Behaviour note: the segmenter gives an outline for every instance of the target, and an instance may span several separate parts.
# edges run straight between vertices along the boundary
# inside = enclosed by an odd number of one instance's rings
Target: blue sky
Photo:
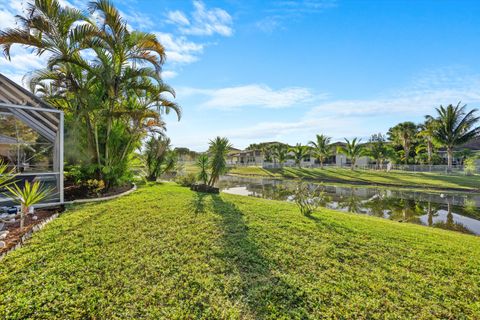
[[[166,1],[116,0],[115,2],[132,28],[155,32],[167,50],[167,62],[164,68],[164,79],[177,90],[177,101],[183,107],[183,119],[178,123],[173,116],[167,116],[168,134],[175,146],[184,146],[197,150],[205,149],[210,139],[218,135],[226,136],[238,147],[245,147],[250,143],[275,140],[291,143],[306,143],[318,133],[324,133],[336,140],[358,136],[366,140],[370,134],[387,131],[392,125],[404,120],[421,121],[424,115],[433,113],[436,105],[461,102],[477,108],[480,103],[480,44],[480,1],[396,1],[369,1],[321,0],[285,1]],[[41,66],[43,60],[35,58],[26,50],[16,49],[12,62],[0,60],[0,71],[20,82],[25,73]],[[13,25],[13,15],[22,10],[22,2],[5,0],[0,3],[0,28]],[[62,0],[67,5],[84,7],[86,1]]]

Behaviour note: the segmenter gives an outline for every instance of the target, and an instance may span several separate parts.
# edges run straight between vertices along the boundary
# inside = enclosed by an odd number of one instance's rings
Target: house
[[[463,156],[458,154],[461,151],[468,150],[470,153],[480,155],[480,137],[477,137],[462,145],[454,147],[454,153],[453,164],[456,165],[462,165],[464,160],[465,160]],[[448,156],[447,151],[445,148],[440,148],[437,153],[442,159],[444,163],[447,163]]]
[[[264,151],[260,149],[243,150],[234,149],[227,155],[227,165],[232,166],[257,166],[265,168],[276,168],[280,166],[273,158],[272,161],[266,161],[266,157]],[[327,166],[330,165],[343,167],[344,166],[350,166],[351,162],[345,155],[337,153],[337,147],[345,144],[342,142],[333,143],[333,154],[323,164]],[[319,161],[309,154],[300,161],[300,167],[310,168],[320,167]],[[290,151],[289,156],[282,166],[287,167],[293,167],[297,166],[293,157],[293,153]],[[364,156],[357,159],[356,166],[363,166],[367,165],[371,162],[369,157]]]

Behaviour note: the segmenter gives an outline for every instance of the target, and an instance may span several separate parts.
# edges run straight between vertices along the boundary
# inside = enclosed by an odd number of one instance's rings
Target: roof
[[[16,83],[0,73],[0,103],[20,105],[56,110],[58,110],[49,105],[26,89]]]
[[[56,140],[56,134],[59,129],[60,118],[59,113],[62,112],[49,105],[21,86],[1,74],[0,75],[0,111],[2,111],[10,113],[25,123],[30,127],[52,142]]]
[[[465,144],[462,145],[457,148],[459,149],[465,149],[476,150],[480,150],[480,137],[478,137],[471,140]]]

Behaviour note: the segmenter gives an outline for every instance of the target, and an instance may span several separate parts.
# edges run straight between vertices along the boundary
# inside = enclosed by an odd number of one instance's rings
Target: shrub
[[[475,174],[477,170],[477,161],[479,161],[478,157],[470,157],[464,161],[464,169],[465,175],[470,175],[468,176]]]
[[[327,196],[325,194],[321,189],[320,186],[311,186],[306,183],[302,181],[297,184],[293,197],[294,195],[294,200],[299,208],[301,213],[306,216],[310,216],[318,207],[325,204],[327,200]]]
[[[90,179],[85,182],[85,184],[90,192],[94,193],[98,196],[100,196],[102,192],[105,188],[105,182],[102,180]]]
[[[195,184],[197,180],[197,176],[193,173],[189,173],[185,175],[176,176],[178,177],[175,180],[175,182],[185,187],[189,187]]]

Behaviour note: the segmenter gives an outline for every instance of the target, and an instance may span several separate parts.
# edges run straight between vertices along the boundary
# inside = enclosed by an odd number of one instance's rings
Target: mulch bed
[[[115,187],[110,188],[107,192],[103,192],[99,194],[92,192],[87,186],[75,184],[72,182],[65,181],[64,192],[65,201],[71,201],[81,199],[92,199],[111,196],[115,195],[120,194],[129,190],[133,187],[130,183],[123,186]]]
[[[20,231],[20,219],[18,218],[15,222],[6,224],[2,231],[10,231],[4,240],[0,240],[1,241],[5,242],[5,246],[0,249],[0,255],[14,247],[21,242],[21,238],[37,225],[40,224],[55,214],[59,213],[64,211],[63,205],[58,207],[55,207],[35,210],[34,215],[29,214],[25,216],[24,225],[24,229]],[[33,219],[35,215],[38,219]]]
[[[5,239],[0,239],[0,241],[4,242],[6,246],[0,247],[0,256],[16,246],[21,242],[23,236],[31,231],[35,226],[40,224],[54,215],[64,211],[64,206],[58,206],[56,207],[44,208],[36,209],[34,215],[29,214],[25,216],[24,225],[23,230],[20,230],[20,220],[18,214],[16,221],[12,223],[6,223],[2,231],[9,231]],[[64,192],[65,201],[71,201],[81,199],[92,199],[111,196],[123,193],[131,189],[132,185],[128,184],[120,187],[111,188],[106,192],[102,193],[99,195],[90,191],[86,186],[80,185],[76,185],[70,182],[65,182]]]

